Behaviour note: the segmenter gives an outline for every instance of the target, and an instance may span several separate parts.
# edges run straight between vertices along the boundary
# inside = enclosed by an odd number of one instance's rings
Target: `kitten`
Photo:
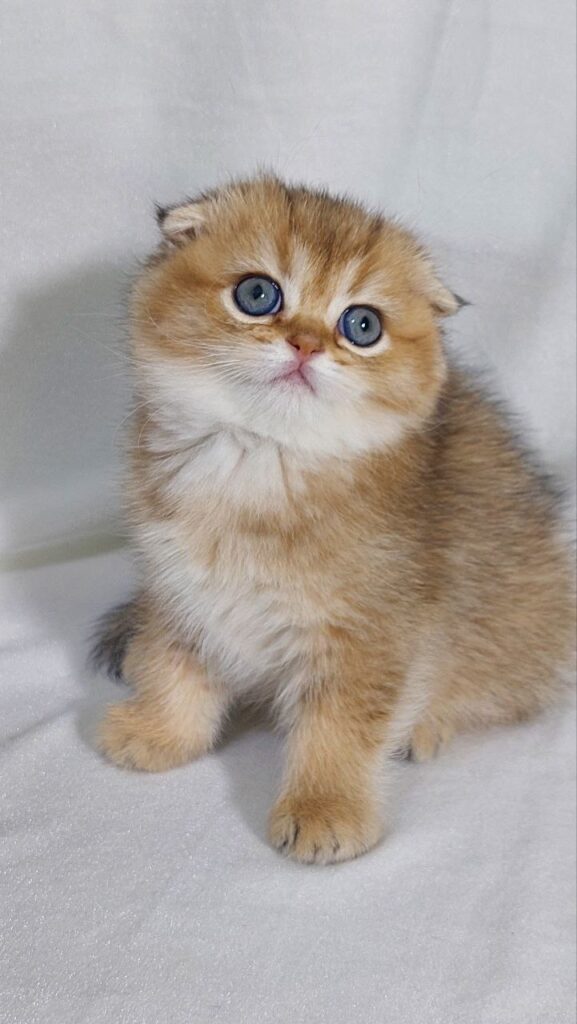
[[[136,601],[110,616],[96,655],[133,684],[134,697],[109,708],[99,733],[100,748],[120,766],[158,772],[186,763],[214,746],[227,713],[237,698],[267,700],[289,735],[283,790],[269,818],[273,846],[303,862],[329,863],[357,856],[378,842],[382,829],[376,781],[379,758],[406,743],[417,761],[431,756],[460,729],[518,721],[550,705],[560,693],[560,671],[571,658],[574,630],[571,557],[558,529],[555,498],[512,436],[502,412],[446,360],[439,321],[461,305],[436,275],[428,256],[408,232],[354,203],[263,177],[206,194],[158,214],[164,240],[136,284],[132,305],[132,347],[137,397],[130,456],[130,507],[143,580]]]

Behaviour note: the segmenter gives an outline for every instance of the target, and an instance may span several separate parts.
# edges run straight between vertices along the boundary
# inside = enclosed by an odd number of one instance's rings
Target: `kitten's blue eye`
[[[274,314],[281,310],[283,297],[279,285],[273,280],[264,276],[257,275],[244,278],[236,286],[233,293],[236,304],[245,314],[255,317]]]
[[[382,334],[382,323],[379,315],[372,307],[358,306],[351,306],[343,312],[338,322],[338,330],[350,343],[358,347],[369,347],[375,345],[379,340]]]

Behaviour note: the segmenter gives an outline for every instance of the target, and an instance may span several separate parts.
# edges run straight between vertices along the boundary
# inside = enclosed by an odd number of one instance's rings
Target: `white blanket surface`
[[[131,569],[125,555],[116,554],[4,576],[0,583],[0,677],[2,832],[0,851],[2,926],[0,1017],[2,1024],[479,1024],[571,1024],[574,1020],[574,720],[566,708],[526,726],[461,738],[436,761],[423,766],[397,762],[390,801],[388,836],[375,851],[356,861],[330,868],[298,866],[274,853],[265,842],[266,815],[278,784],[282,742],[263,725],[236,726],[217,752],[183,769],[157,776],[122,771],[104,762],[93,750],[92,732],[105,703],[128,693],[85,669],[85,638],[96,615],[130,591]]]

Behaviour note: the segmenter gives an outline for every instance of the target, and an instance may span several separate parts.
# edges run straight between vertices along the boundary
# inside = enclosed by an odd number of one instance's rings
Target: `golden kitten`
[[[461,303],[439,280],[427,254],[407,231],[349,201],[262,177],[223,188],[158,214],[164,242],[141,274],[132,301],[132,353],[137,384],[130,462],[130,508],[141,567],[142,589],[135,601],[109,616],[95,657],[124,673],[136,691],[131,699],[109,708],[98,736],[101,749],[119,765],[156,772],[183,764],[213,747],[230,706],[240,697],[269,701],[289,736],[283,789],[270,817],[270,842],[300,861],[325,863],[357,856],[377,843],[382,830],[376,781],[379,757],[406,744],[418,760],[430,756],[458,730],[522,719],[555,701],[572,650],[574,621],[571,557],[558,529],[555,498],[513,437],[502,413],[447,361],[439,321]]]

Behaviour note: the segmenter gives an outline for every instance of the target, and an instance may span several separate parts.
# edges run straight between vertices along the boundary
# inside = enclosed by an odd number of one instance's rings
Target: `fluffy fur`
[[[439,321],[461,304],[439,280],[428,256],[408,232],[356,204],[264,177],[216,191],[159,214],[164,241],[139,278],[132,302],[132,350],[136,379],[136,400],[130,457],[130,507],[143,578],[137,601],[109,619],[97,656],[125,674],[136,693],[108,710],[99,735],[100,748],[119,765],[153,771],[175,767],[210,749],[233,702],[240,697],[269,701],[288,734],[286,778],[270,819],[270,839],[276,847],[302,861],[327,863],[356,856],[376,843],[382,831],[375,771],[381,754],[406,743],[419,760],[430,756],[458,730],[521,720],[554,702],[560,692],[559,671],[570,661],[575,627],[571,559],[558,530],[555,498],[516,443],[500,410],[447,362]],[[232,296],[236,282],[252,272],[276,279],[284,291],[284,308],[276,315],[254,319],[238,311]],[[335,330],[341,311],[358,302],[381,312],[386,331],[374,350],[354,350]],[[313,338],[319,349],[302,379],[286,378],[297,357],[287,338]]]

